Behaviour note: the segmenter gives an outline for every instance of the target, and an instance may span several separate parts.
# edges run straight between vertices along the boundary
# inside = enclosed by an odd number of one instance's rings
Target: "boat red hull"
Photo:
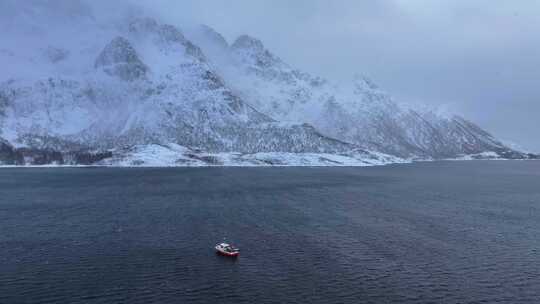
[[[231,257],[237,257],[239,256],[239,252],[231,253],[224,252],[217,250],[216,251],[217,253],[224,256]]]

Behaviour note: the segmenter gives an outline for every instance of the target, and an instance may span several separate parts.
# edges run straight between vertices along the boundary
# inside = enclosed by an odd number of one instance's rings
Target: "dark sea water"
[[[152,169],[76,168],[0,169],[0,304],[21,303],[540,303],[540,162],[498,161],[475,162],[442,162],[367,168],[204,168]],[[241,256],[236,260],[215,255],[212,247],[225,237],[241,248]]]

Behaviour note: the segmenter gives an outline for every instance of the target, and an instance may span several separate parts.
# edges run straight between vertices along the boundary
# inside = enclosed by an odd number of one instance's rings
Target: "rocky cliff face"
[[[520,153],[507,148],[477,126],[459,117],[443,117],[430,112],[420,112],[400,107],[368,80],[361,78],[347,86],[340,86],[292,68],[265,48],[261,41],[248,36],[240,36],[230,47],[221,34],[206,26],[191,38],[176,27],[134,14],[113,21],[94,15],[84,1],[57,1],[31,0],[22,2],[7,0],[0,4],[1,16],[0,25],[9,30],[6,35],[19,44],[8,44],[4,38],[0,44],[0,62],[5,68],[0,74],[0,164],[113,164],[130,159],[129,164],[141,164],[135,157],[148,158],[148,152],[164,153],[172,164],[182,163],[186,158],[188,163],[231,164],[237,161],[252,164],[299,162],[294,164],[373,164],[401,161],[397,158],[379,152],[414,158],[439,158],[493,151],[505,156],[522,157]],[[290,156],[301,152],[307,156]]]

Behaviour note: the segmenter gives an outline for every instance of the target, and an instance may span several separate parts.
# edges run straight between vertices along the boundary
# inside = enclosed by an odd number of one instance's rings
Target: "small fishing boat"
[[[227,243],[220,243],[215,246],[216,251],[220,254],[226,256],[232,257],[236,257],[238,256],[240,252],[239,249]]]

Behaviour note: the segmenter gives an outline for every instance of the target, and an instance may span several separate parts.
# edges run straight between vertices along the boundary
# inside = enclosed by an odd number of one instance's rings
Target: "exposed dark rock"
[[[1,164],[8,165],[20,165],[24,163],[24,160],[22,155],[15,150],[13,146],[10,145],[7,141],[0,139],[0,166]]]
[[[113,155],[112,151],[96,152],[79,151],[77,152],[71,152],[65,153],[64,158],[70,160],[69,162],[70,164],[91,165],[95,164],[101,161],[112,157]]]
[[[124,80],[129,81],[144,78],[148,70],[148,68],[139,58],[137,53],[128,40],[122,37],[117,37],[110,42],[99,55],[95,62],[95,68],[102,68],[107,74],[118,77]]]
[[[91,165],[97,163],[102,160],[113,157],[112,152],[108,151],[96,151],[96,152],[80,150],[81,151],[74,151],[62,152],[51,149],[43,149],[23,147],[24,148],[15,148],[4,140],[0,139],[0,164],[7,165],[48,165],[52,164],[61,165]]]
[[[65,164],[63,156],[61,152],[50,150],[43,150],[28,148],[21,148],[17,149],[17,153],[23,156],[25,166],[26,165],[45,165],[52,164],[61,165]]]

